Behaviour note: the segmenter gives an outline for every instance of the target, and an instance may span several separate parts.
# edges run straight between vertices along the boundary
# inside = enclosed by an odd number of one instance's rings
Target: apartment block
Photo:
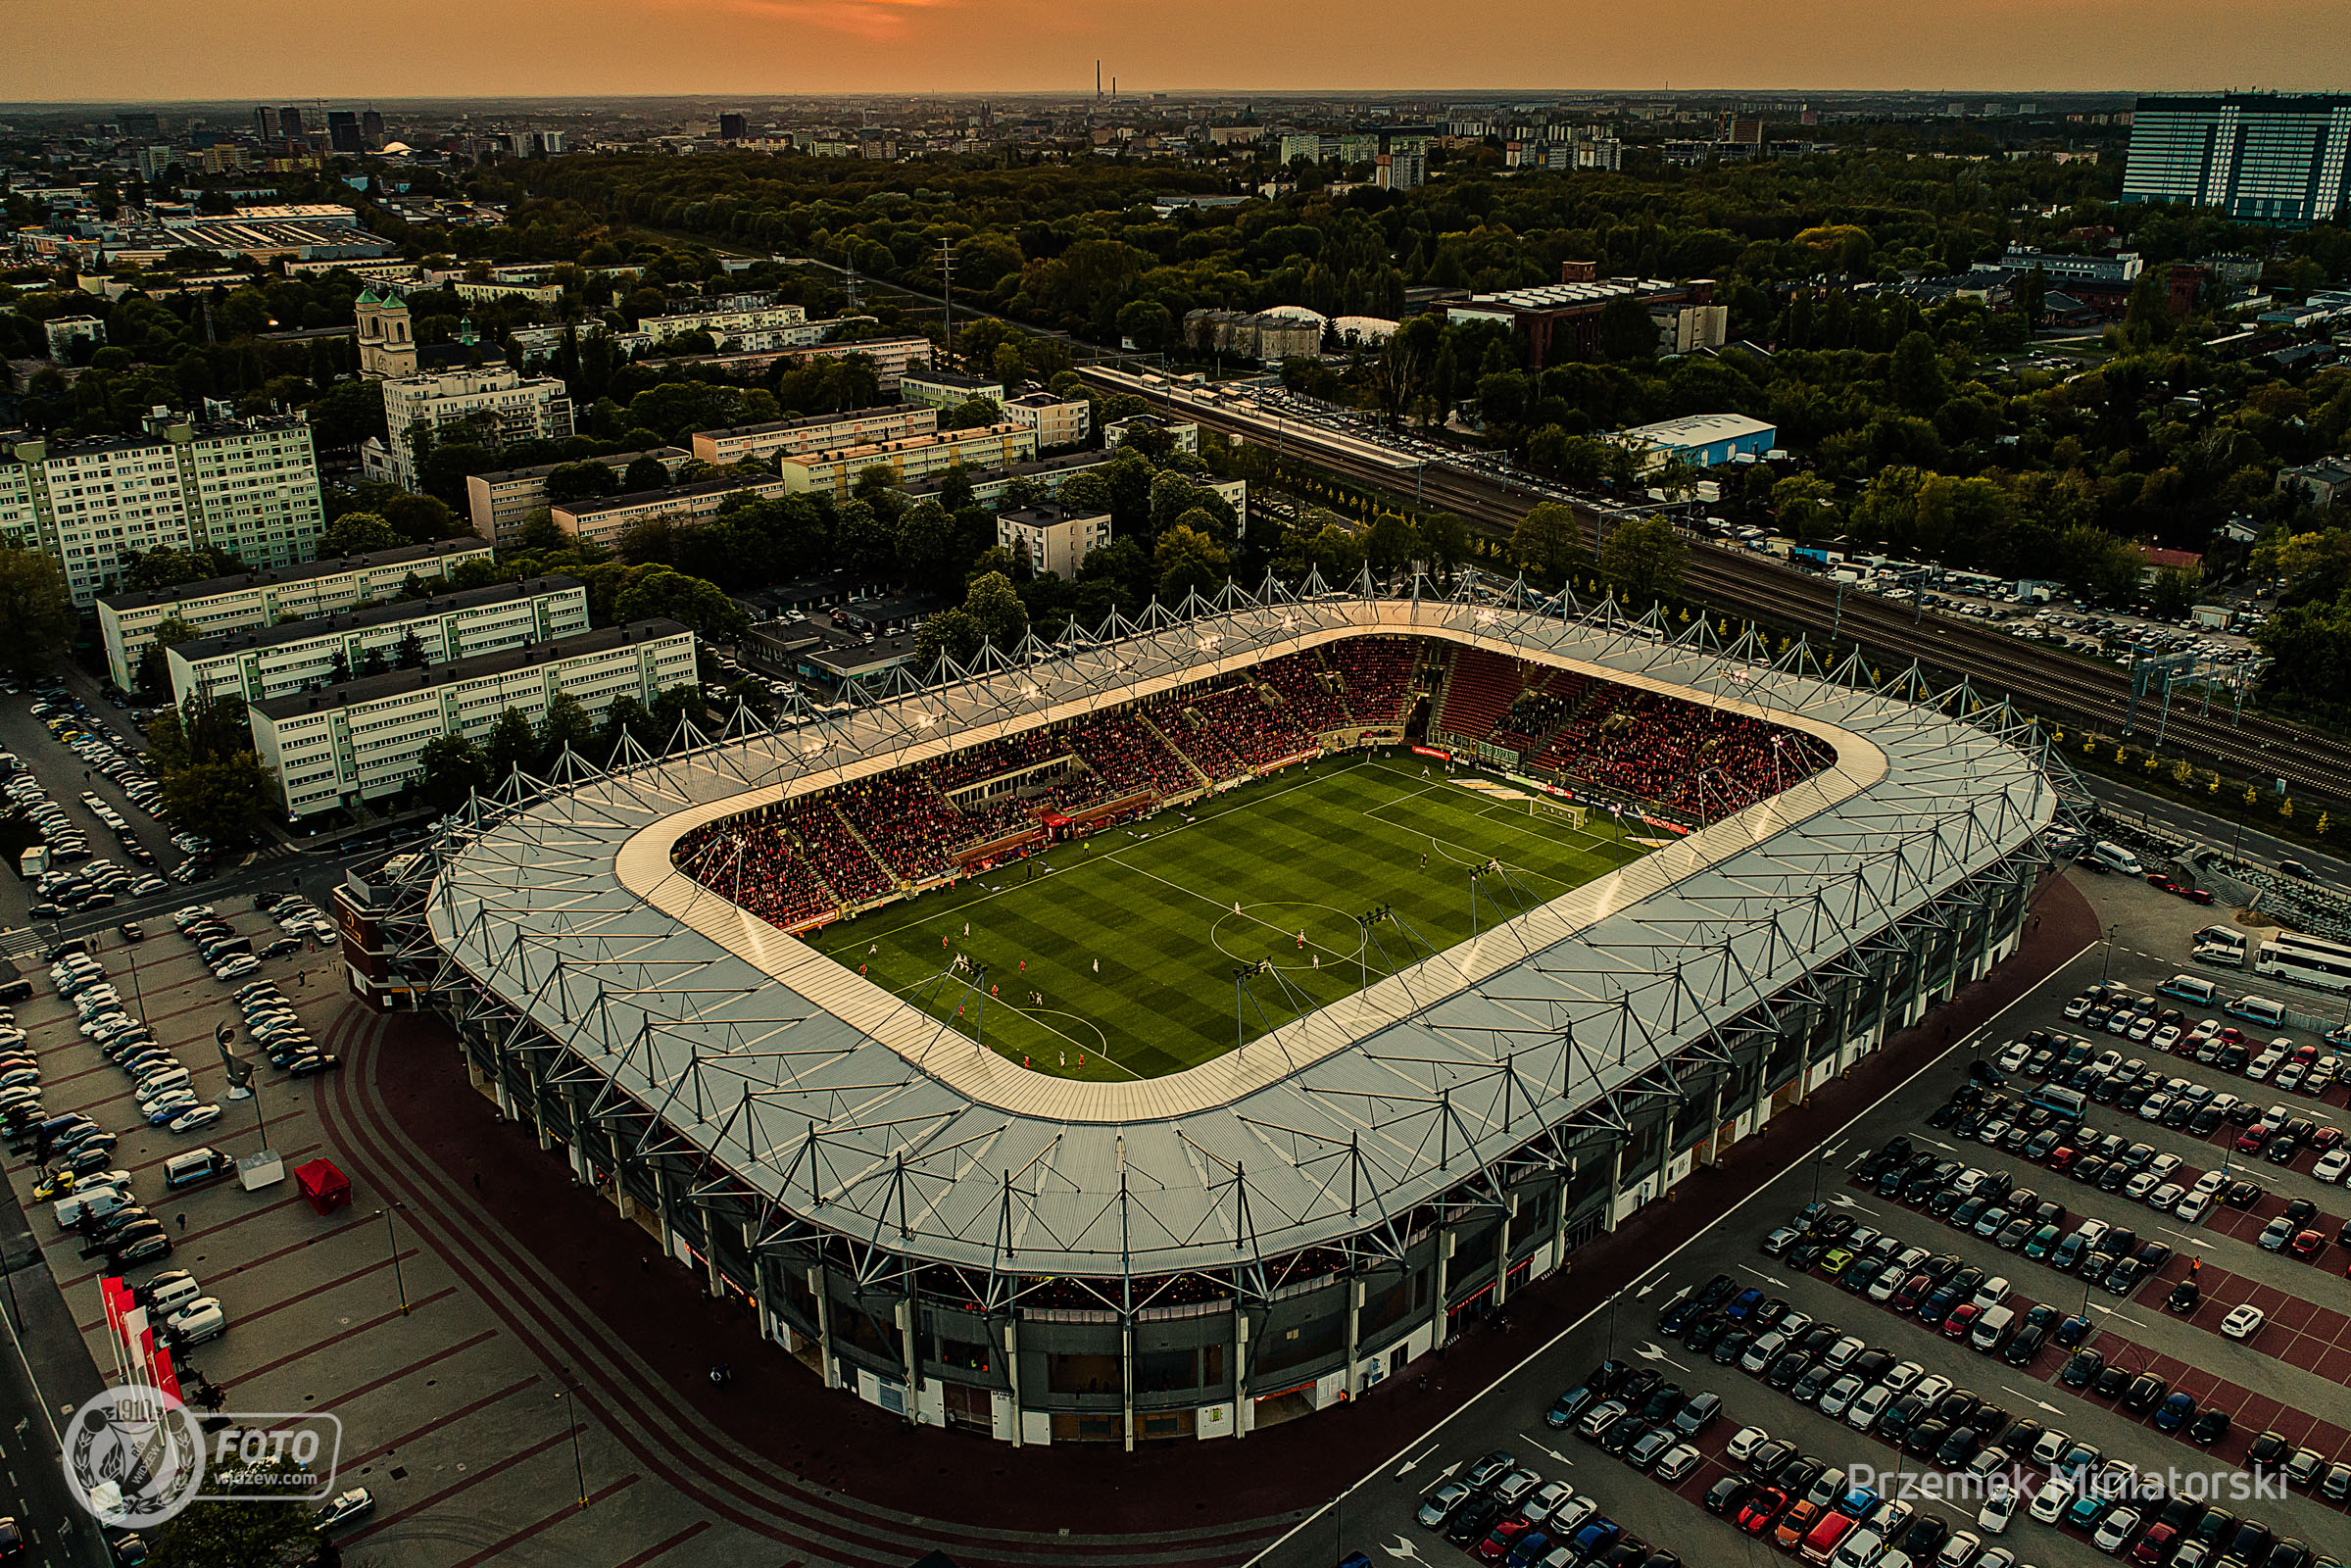
[[[537,724],[559,693],[567,693],[598,716],[624,695],[650,707],[662,693],[697,682],[695,638],[673,619],[651,619],[514,648],[420,669],[404,669],[250,705],[248,714],[257,753],[277,778],[286,814],[297,818],[357,801],[386,798],[420,780],[422,749],[434,739],[459,732],[482,741],[510,708]]]
[[[973,398],[981,398],[1004,404],[1007,391],[1001,381],[927,368],[901,374],[898,389],[901,397],[907,402],[926,404],[936,408],[953,409]]]
[[[1064,399],[1043,390],[1004,400],[1002,405],[1004,420],[1035,430],[1039,451],[1084,445],[1091,431],[1091,402],[1086,399]]]
[[[1024,553],[1033,568],[1072,579],[1091,551],[1111,539],[1111,518],[1108,513],[1048,505],[998,513],[998,544],[1016,555]]]
[[[901,485],[960,466],[971,470],[1026,462],[1037,456],[1036,432],[1015,424],[1004,423],[779,458],[779,471],[790,493],[825,491],[846,495],[858,474],[871,467],[887,467]]]
[[[651,491],[560,504],[549,508],[551,520],[559,531],[607,545],[614,544],[631,526],[662,518],[682,525],[705,521],[718,514],[728,497],[748,492],[764,500],[793,492],[784,477],[756,478],[730,478],[702,481]]]
[[[419,490],[418,459],[411,433],[421,425],[435,441],[483,438],[500,445],[536,439],[564,440],[573,433],[571,402],[564,381],[552,377],[526,377],[501,364],[385,381],[384,396],[389,445],[367,457],[370,467],[381,465],[389,481],[409,490]]]
[[[208,636],[273,624],[290,614],[315,619],[402,594],[412,577],[426,585],[443,582],[467,562],[491,560],[492,548],[476,539],[438,542],[186,583],[166,590],[119,592],[98,599],[94,604],[110,669],[117,686],[130,688],[138,660],[165,619],[179,618]]]
[[[692,456],[711,465],[763,462],[773,457],[933,434],[938,430],[938,409],[929,405],[901,404],[692,433]]]
[[[445,664],[529,643],[557,640],[590,629],[585,585],[561,575],[487,586],[441,596],[370,606],[324,617],[248,629],[174,645],[167,650],[173,703],[233,697],[248,703],[270,700],[401,666],[404,658],[427,665]]]
[[[998,511],[1004,498],[1015,481],[1028,480],[1038,486],[1048,500],[1057,496],[1063,483],[1072,476],[1101,467],[1107,461],[1108,453],[1098,451],[1081,451],[990,468],[968,469],[963,473],[976,505]],[[936,497],[943,489],[947,475],[943,472],[899,486],[910,502]]]
[[[1124,443],[1129,436],[1142,432],[1163,432],[1168,437],[1171,452],[1197,455],[1199,451],[1200,427],[1195,421],[1173,420],[1154,414],[1139,414],[1104,425],[1104,451],[1112,451]]]
[[[118,585],[129,559],[159,547],[211,546],[260,568],[292,564],[312,558],[322,523],[322,502],[310,427],[300,416],[194,423],[158,409],[140,435],[27,442],[0,448],[0,534],[56,557],[74,604],[85,607]]]
[[[565,464],[545,464],[467,476],[467,512],[474,533],[500,547],[511,545],[535,514],[549,508],[547,477]],[[661,462],[672,477],[690,455],[684,448],[664,446],[584,460],[602,463],[618,476],[635,461],[650,457]]]
[[[820,340],[826,324],[809,322],[802,306],[729,301],[713,309],[642,318],[637,326],[658,344],[694,331],[707,332],[721,345],[748,350],[808,345]],[[755,343],[746,339],[772,339]]]

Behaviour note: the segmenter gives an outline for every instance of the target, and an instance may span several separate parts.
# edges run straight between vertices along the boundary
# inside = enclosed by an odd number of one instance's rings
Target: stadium
[[[2001,705],[1762,642],[1474,579],[1450,597],[1237,591],[958,669],[848,710],[726,733],[512,781],[427,851],[345,892],[355,978],[441,1012],[477,1086],[558,1156],[831,1386],[914,1420],[1025,1444],[1233,1437],[1359,1396],[1769,1121],[2014,950],[2059,801],[2044,741]]]

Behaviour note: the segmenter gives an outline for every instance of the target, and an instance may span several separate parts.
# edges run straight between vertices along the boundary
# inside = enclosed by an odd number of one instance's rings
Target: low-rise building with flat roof
[[[919,371],[909,370],[901,376],[898,390],[904,400],[951,410],[973,398],[986,398],[1001,405],[1004,402],[1006,389],[1002,381],[925,368]]]
[[[98,599],[95,608],[111,673],[118,687],[132,688],[138,660],[164,620],[178,618],[207,636],[272,624],[289,616],[316,618],[399,595],[412,577],[427,585],[443,582],[467,562],[491,560],[491,546],[473,537],[465,537],[193,582],[160,590],[118,593]]]
[[[563,638],[590,629],[585,586],[572,577],[557,575],[367,607],[322,617],[248,629],[177,644],[166,651],[175,706],[194,696],[206,701],[232,696],[248,703],[269,700],[393,668],[447,663],[515,646]]]
[[[1676,459],[1697,466],[1712,466],[1741,456],[1763,457],[1777,445],[1777,430],[1771,423],[1733,413],[1689,416],[1617,431],[1612,438],[1635,449],[1644,471]]]
[[[1085,398],[1065,399],[1047,391],[1036,391],[1002,401],[1004,419],[1036,430],[1038,449],[1044,451],[1082,445],[1090,435],[1092,404]]]
[[[970,470],[1029,461],[1036,457],[1036,432],[1015,424],[1003,423],[958,430],[941,430],[932,435],[780,457],[778,470],[792,493],[829,492],[846,496],[858,475],[870,467],[886,467],[902,485],[959,466]]]
[[[1167,435],[1170,452],[1198,455],[1200,431],[1198,423],[1187,420],[1173,420],[1155,414],[1137,414],[1104,426],[1104,451],[1116,450],[1131,435],[1142,432],[1159,432]]]
[[[482,740],[510,708],[536,725],[558,694],[568,693],[591,714],[600,714],[624,695],[650,707],[662,693],[697,683],[694,634],[673,619],[651,619],[513,648],[437,666],[400,670],[252,704],[247,710],[257,752],[278,780],[283,809],[295,819],[363,800],[384,799],[419,781],[423,747],[441,736],[460,733]]]
[[[1090,552],[1111,539],[1111,517],[1108,513],[1048,504],[1032,508],[1002,511],[997,514],[998,544],[1016,555],[1024,553],[1033,568],[1072,579]]]
[[[765,500],[792,492],[784,477],[731,477],[700,481],[655,490],[557,504],[549,509],[551,520],[560,532],[607,545],[614,543],[627,529],[639,523],[661,518],[680,523],[703,522],[718,514],[729,496],[747,492]]]
[[[468,517],[476,535],[500,547],[514,543],[533,515],[550,506],[546,480],[557,468],[572,466],[565,463],[529,466],[467,476]],[[672,476],[691,455],[681,447],[663,446],[578,461],[601,463],[619,477],[634,461],[649,457],[661,462]]]
[[[778,455],[895,440],[937,432],[938,408],[922,404],[899,404],[697,432],[690,437],[693,457],[713,465],[765,461]]]

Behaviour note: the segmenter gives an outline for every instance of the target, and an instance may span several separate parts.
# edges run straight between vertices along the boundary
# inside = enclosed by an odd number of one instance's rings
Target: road
[[[2280,859],[2295,858],[2311,868],[2323,880],[2339,887],[2351,886],[2351,858],[2325,854],[2254,829],[2243,829],[2196,810],[2193,807],[2155,796],[2103,776],[2087,773],[2080,775],[2088,791],[2111,814],[2130,822],[2148,825],[2266,863],[2274,869]]]

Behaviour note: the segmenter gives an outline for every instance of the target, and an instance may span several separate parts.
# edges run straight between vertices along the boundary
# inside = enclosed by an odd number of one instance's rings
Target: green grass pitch
[[[1480,929],[1596,878],[1645,851],[1598,812],[1579,831],[1567,817],[1531,813],[1525,801],[1494,801],[1446,778],[1441,765],[1401,755],[1336,759],[1297,767],[1132,826],[1113,828],[813,934],[814,947],[970,1036],[981,1010],[971,971],[947,974],[956,953],[987,973],[984,1038],[996,1051],[1052,1075],[1105,1081],[1154,1077],[1198,1064],[1236,1047],[1235,969],[1270,960],[1280,975],[1251,974],[1242,1024],[1249,1039],[1353,993],[1365,982],[1453,946],[1472,935],[1471,867],[1497,858],[1509,877],[1488,879],[1475,915]],[[1357,915],[1384,906],[1392,910],[1367,949]]]

